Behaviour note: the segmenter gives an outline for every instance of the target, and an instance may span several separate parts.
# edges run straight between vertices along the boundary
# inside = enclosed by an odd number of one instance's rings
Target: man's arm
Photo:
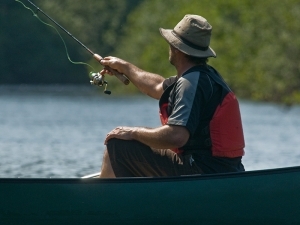
[[[145,144],[153,148],[162,149],[170,149],[182,147],[189,139],[189,132],[186,128],[182,126],[165,125],[157,128],[133,127],[118,127],[111,131],[106,137],[105,144],[107,144],[107,141],[112,138],[116,138],[126,140],[136,140]]]
[[[121,73],[126,75],[133,84],[142,92],[153,98],[158,99],[160,98],[163,92],[163,87],[162,85],[165,78],[157,74],[147,72],[143,70],[128,62],[118,58],[109,56],[111,57],[106,57],[102,59],[100,63],[105,66],[116,70]],[[110,74],[111,76],[111,72],[105,68],[100,72],[102,75],[106,74]]]

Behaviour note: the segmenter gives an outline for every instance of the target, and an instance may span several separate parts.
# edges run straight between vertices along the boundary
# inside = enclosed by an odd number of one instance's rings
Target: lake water
[[[101,164],[104,147],[103,141],[106,134],[116,126],[141,126],[156,127],[160,125],[158,114],[158,101],[142,96],[109,96],[102,93],[102,89],[91,86],[0,86],[0,177],[28,177],[47,178],[78,177],[99,171]],[[286,107],[279,105],[267,103],[258,103],[240,100],[240,105],[242,116],[246,146],[246,154],[243,159],[246,170],[254,170],[295,166],[300,165],[300,106]]]

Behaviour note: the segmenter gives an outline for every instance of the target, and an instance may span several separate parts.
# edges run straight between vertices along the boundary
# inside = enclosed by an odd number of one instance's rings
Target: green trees
[[[136,0],[126,1],[114,0],[106,1],[88,0],[84,2],[68,0],[63,1],[54,0],[37,2],[41,8],[66,28],[81,41],[94,51],[103,56],[114,55],[125,59],[136,64],[144,69],[167,76],[175,74],[175,70],[168,62],[168,45],[160,35],[158,29],[160,27],[172,29],[185,14],[198,14],[204,16],[213,25],[213,32],[211,47],[217,52],[217,58],[209,61],[224,77],[238,97],[257,100],[274,101],[289,103],[300,103],[300,65],[298,60],[300,53],[300,40],[299,36],[300,28],[297,23],[300,19],[300,2],[296,0],[213,0],[191,0],[187,1],[175,0]],[[0,57],[0,83],[88,83],[88,70],[83,66],[75,66],[68,62],[61,41],[54,31],[38,22],[29,12],[16,2],[11,0],[3,0],[0,4],[0,44],[1,48]],[[98,69],[102,68],[80,46],[64,34],[72,59],[91,63]],[[116,79],[109,78],[110,85],[119,85],[116,89],[136,92],[135,88],[131,86],[126,88]]]
[[[63,83],[89,83],[88,71],[91,69],[81,65],[73,65],[68,61],[62,41],[54,29],[41,23],[34,17],[30,11],[25,9],[20,3],[12,0],[2,0],[0,3],[0,44],[1,48],[0,59],[0,84],[40,84]],[[56,0],[35,2],[39,7],[81,41],[94,51],[98,52],[102,55],[107,55],[112,51],[118,38],[115,34],[120,28],[124,22],[127,15],[131,9],[138,5],[139,0],[123,1],[114,0],[106,1],[88,0],[87,2],[67,0],[62,1]],[[70,56],[73,61],[87,61],[92,57],[83,48],[67,35],[59,30],[61,34],[66,42]],[[47,23],[53,24],[39,12],[38,16]],[[26,0],[20,0],[26,5],[34,9]],[[99,64],[95,63],[97,70],[101,68]]]
[[[14,1],[9,0],[5,0],[0,2],[1,14],[0,25],[1,29],[0,40],[1,51],[0,66],[0,84],[27,84],[31,83],[35,84],[40,83],[46,84],[53,83],[74,83],[83,82],[86,75],[82,76],[85,72],[85,67],[80,67],[74,68],[67,60],[62,42],[57,34],[50,28],[39,22],[28,10],[24,9],[22,5]],[[69,44],[69,50],[71,55],[78,57],[79,55],[75,48],[73,48],[74,44]]]

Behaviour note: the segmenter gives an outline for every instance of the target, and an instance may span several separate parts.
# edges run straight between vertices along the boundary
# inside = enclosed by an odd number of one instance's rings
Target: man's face
[[[176,57],[174,52],[175,50],[175,48],[173,46],[169,45],[169,60],[172,65],[174,65],[175,61],[175,57]]]

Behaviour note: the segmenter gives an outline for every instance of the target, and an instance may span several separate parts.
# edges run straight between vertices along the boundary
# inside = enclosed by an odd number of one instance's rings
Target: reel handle
[[[128,85],[130,82],[128,78],[123,74],[120,73],[116,70],[109,68],[108,68],[120,81],[126,85]],[[101,65],[101,60],[103,59],[100,55],[96,54],[93,55],[93,56]]]

